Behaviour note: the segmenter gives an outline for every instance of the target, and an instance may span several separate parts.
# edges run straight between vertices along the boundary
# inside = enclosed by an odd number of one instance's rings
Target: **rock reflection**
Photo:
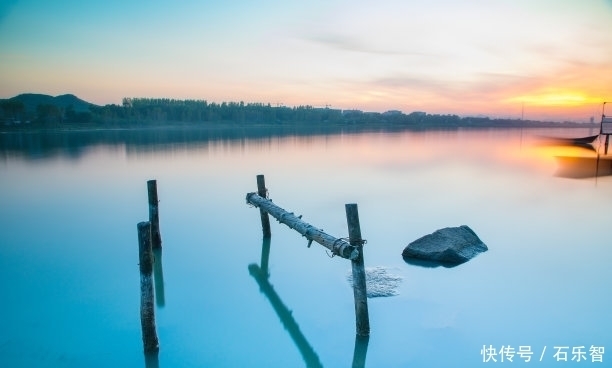
[[[415,258],[405,257],[403,258],[406,263],[411,265],[416,266],[427,268],[438,268],[436,267],[452,268],[457,266],[461,264],[451,263],[445,263],[441,262],[424,260]]]

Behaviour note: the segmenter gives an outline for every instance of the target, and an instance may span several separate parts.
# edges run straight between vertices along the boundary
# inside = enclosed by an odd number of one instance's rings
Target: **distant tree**
[[[3,115],[6,119],[13,120],[22,120],[25,115],[25,105],[20,101],[12,99],[1,101],[0,106],[1,110],[2,108]]]
[[[64,110],[64,123],[90,123],[92,120],[92,113],[88,112],[76,112],[71,104]]]
[[[77,115],[74,109],[73,105],[70,105],[66,107],[64,113],[64,121],[68,123],[73,123],[77,122],[76,115],[77,117]]]
[[[39,104],[36,109],[37,117],[36,121],[43,124],[58,124],[62,122],[62,113],[60,108],[55,105],[51,104]]]

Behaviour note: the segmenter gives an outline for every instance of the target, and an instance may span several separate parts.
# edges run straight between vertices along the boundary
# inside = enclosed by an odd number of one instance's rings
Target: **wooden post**
[[[359,219],[357,204],[346,204],[345,206],[348,228],[350,245],[354,247],[358,250],[358,257],[351,260],[352,265],[353,285],[355,309],[356,321],[356,332],[358,336],[369,336],[370,331],[367,298],[365,273],[363,251],[363,241],[361,237],[361,233]]]
[[[271,238],[267,237],[269,238],[264,237],[262,240],[262,245],[261,260],[260,264],[261,266],[261,270],[266,276],[266,278],[269,274],[268,270],[271,241]]]
[[[269,217],[267,212],[260,208],[260,214],[262,226],[263,236],[265,238],[271,238],[271,233]],[[267,190],[265,186],[265,180],[264,175],[257,175],[257,179],[258,195],[263,198],[267,198]]]
[[[155,249],[161,248],[161,239],[159,227],[159,211],[158,206],[159,202],[158,197],[156,180],[148,180],[147,183],[148,192],[149,214],[149,221],[151,225],[151,236],[152,248]]]
[[[141,303],[141,307],[140,312],[143,344],[145,353],[153,353],[159,351],[159,344],[155,325],[153,281],[152,278],[153,264],[153,257],[151,245],[151,226],[149,222],[141,222],[137,224],[139,247],[140,273]]]

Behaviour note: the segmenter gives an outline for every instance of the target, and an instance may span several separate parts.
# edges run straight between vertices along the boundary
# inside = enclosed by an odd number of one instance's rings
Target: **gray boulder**
[[[450,264],[461,264],[471,259],[477,255],[488,250],[487,246],[481,241],[472,229],[465,225],[457,227],[449,227],[438,230],[431,234],[422,237],[412,242],[406,246],[402,253],[403,258],[408,261],[410,259],[418,259]]]

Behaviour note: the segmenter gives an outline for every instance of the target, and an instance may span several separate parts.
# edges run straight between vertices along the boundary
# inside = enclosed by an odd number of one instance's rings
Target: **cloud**
[[[389,74],[379,78],[374,78],[367,82],[370,86],[400,91],[413,91],[421,94],[457,100],[492,100],[503,94],[509,87],[523,84],[531,78],[525,76],[516,74],[498,73],[491,73],[483,72],[471,76],[470,78],[449,80],[442,76],[438,78],[430,76],[411,75],[403,73]]]
[[[313,35],[303,36],[302,39],[327,47],[337,50],[378,55],[399,56],[414,56],[425,57],[432,56],[426,53],[408,51],[397,48],[387,48],[378,46],[374,46],[372,42],[369,42],[363,38],[335,33],[328,32],[330,33],[322,33]]]

